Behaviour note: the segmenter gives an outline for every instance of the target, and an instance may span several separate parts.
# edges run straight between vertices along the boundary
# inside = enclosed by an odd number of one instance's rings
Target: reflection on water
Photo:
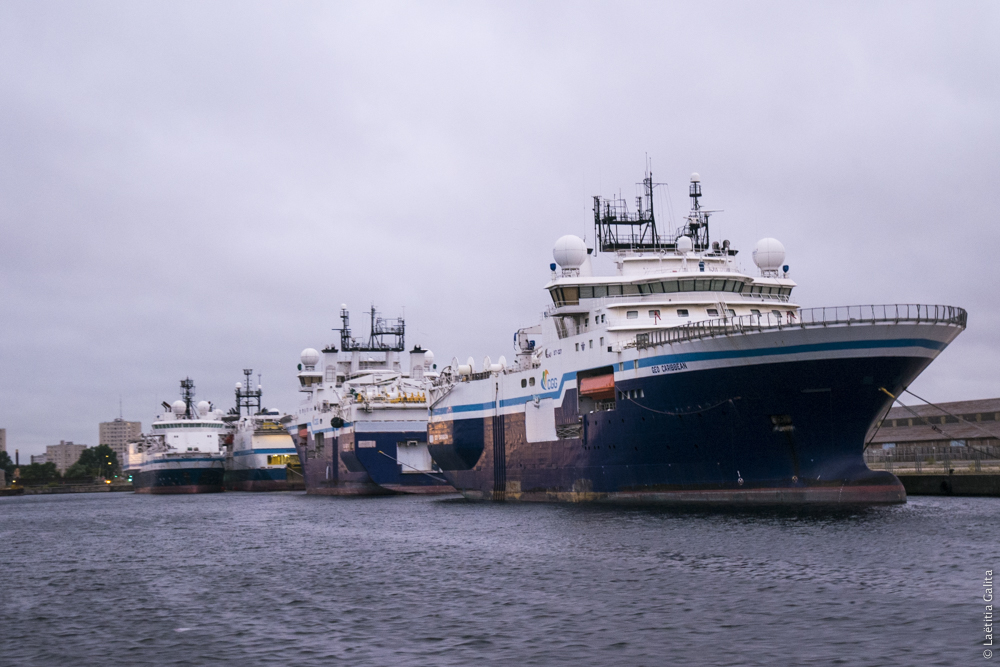
[[[849,509],[676,509],[574,505],[471,504],[461,500],[407,497],[340,499],[281,494],[231,494],[173,497],[109,494],[0,498],[0,563],[4,564],[0,614],[0,664],[130,664],[267,664],[326,665],[336,660],[375,665],[564,664],[841,664],[861,665],[964,664],[981,656],[982,576],[996,565],[998,499],[913,498],[904,506]]]

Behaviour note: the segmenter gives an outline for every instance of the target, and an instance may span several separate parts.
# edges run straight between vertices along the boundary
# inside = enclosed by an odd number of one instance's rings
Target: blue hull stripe
[[[748,350],[725,350],[666,355],[638,359],[639,367],[643,368],[666,363],[692,362],[739,358],[789,355],[830,351],[893,348],[904,348],[919,347],[931,350],[943,350],[948,344],[928,339],[903,339],[883,340],[866,340],[844,341],[771,348],[760,348]],[[437,415],[466,412],[473,412],[492,409],[496,406],[495,401],[486,403],[451,406],[433,409],[432,414]],[[565,383],[576,379],[576,371],[566,373],[561,377],[559,389],[537,395],[541,398],[559,398],[562,394]],[[535,395],[500,400],[500,408],[519,405],[532,401]]]
[[[295,448],[269,448],[267,449],[239,450],[233,453],[233,456],[245,456],[255,454],[295,454],[297,453]]]

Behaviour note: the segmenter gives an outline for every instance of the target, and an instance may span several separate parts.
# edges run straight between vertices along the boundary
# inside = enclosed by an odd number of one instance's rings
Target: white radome
[[[302,351],[300,358],[303,365],[308,366],[314,366],[318,363],[320,358],[318,351],[312,348],[307,348]]]
[[[700,175],[696,172],[691,174],[690,181],[693,182],[700,182]]]
[[[199,414],[203,415],[207,415],[210,409],[210,404],[206,401],[199,401],[196,406]]]
[[[690,237],[686,236],[682,236],[678,238],[676,243],[677,251],[681,253],[687,253],[693,251],[693,242]]]
[[[172,403],[171,407],[172,411],[176,414],[183,414],[186,410],[186,405],[184,401],[178,399]]]
[[[583,265],[587,257],[587,248],[585,242],[580,238],[574,235],[564,235],[557,240],[553,249],[553,257],[556,263],[561,267],[565,269],[573,269],[578,268]]]
[[[430,367],[433,363],[434,359],[434,355],[432,351],[427,350],[424,355],[424,360],[425,366]]]
[[[755,264],[762,270],[775,270],[780,269],[783,264],[785,257],[785,248],[778,240],[771,238],[763,238],[757,242],[752,253],[752,257]]]

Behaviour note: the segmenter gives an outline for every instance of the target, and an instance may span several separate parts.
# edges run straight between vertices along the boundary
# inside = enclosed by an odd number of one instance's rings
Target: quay
[[[0,496],[28,495],[88,493],[134,492],[132,483],[114,483],[110,484],[102,483],[86,483],[81,484],[35,485],[18,485],[0,489]]]
[[[874,427],[865,452],[865,461],[870,469],[889,471],[898,477],[909,495],[1000,496],[1000,398],[943,403],[936,405],[896,406]]]

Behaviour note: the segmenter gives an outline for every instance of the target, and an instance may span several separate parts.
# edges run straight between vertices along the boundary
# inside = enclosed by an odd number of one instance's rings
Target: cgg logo
[[[542,388],[546,390],[553,390],[558,388],[559,384],[559,380],[558,376],[551,376],[547,370],[544,370],[541,379]]]

